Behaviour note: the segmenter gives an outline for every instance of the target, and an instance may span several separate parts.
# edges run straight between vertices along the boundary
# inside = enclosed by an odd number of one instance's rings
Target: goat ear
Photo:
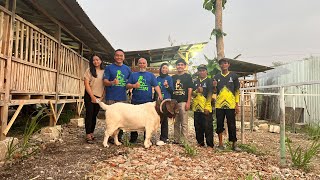
[[[167,110],[170,114],[174,114],[174,106],[175,108],[174,103],[169,102],[165,102],[165,105]]]

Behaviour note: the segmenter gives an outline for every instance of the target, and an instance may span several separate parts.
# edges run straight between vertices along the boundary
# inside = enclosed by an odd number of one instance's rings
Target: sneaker
[[[165,142],[160,140],[161,141],[159,141],[155,144],[158,146],[162,146],[166,144]]]
[[[239,147],[235,146],[234,147],[233,145],[232,150],[236,152],[241,152],[241,149]]]

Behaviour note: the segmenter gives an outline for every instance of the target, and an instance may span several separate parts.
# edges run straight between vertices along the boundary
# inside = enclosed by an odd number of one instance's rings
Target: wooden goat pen
[[[16,14],[14,6],[11,11],[0,5],[0,117],[1,123],[0,136],[0,140],[4,139],[14,121],[23,105],[32,104],[48,104],[51,110],[47,112],[51,114],[50,126],[56,124],[65,103],[77,103],[77,112],[80,116],[84,103],[82,97],[84,93],[83,76],[84,72],[89,66],[88,60],[83,57],[81,52],[77,52],[61,42],[61,27],[59,27],[55,38],[44,31]],[[8,123],[8,112],[9,106],[14,106],[20,105],[15,114]],[[57,104],[63,104],[58,111]]]

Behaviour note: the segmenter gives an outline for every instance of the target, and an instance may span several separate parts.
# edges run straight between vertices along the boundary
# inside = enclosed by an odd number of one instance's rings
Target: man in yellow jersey
[[[202,64],[197,67],[199,76],[194,82],[193,93],[194,99],[193,97],[192,109],[194,112],[194,124],[196,136],[196,139],[199,146],[205,146],[205,143],[204,138],[205,138],[207,146],[210,147],[214,148],[213,137],[213,127],[212,108],[211,104],[212,92],[213,87],[212,86],[212,79],[207,77],[207,66],[203,64]]]
[[[221,72],[214,76],[213,81],[214,92],[217,94],[216,104],[215,105],[216,109],[217,127],[216,133],[218,134],[219,140],[219,144],[218,149],[223,150],[224,148],[222,138],[222,134],[224,130],[224,120],[226,116],[227,122],[229,138],[229,141],[232,142],[232,150],[237,151],[241,151],[236,145],[237,138],[236,135],[235,113],[239,113],[239,105],[238,107],[239,99],[239,89],[240,85],[239,80],[237,74],[228,70],[230,66],[228,59],[224,58],[219,60],[219,65],[221,69]]]

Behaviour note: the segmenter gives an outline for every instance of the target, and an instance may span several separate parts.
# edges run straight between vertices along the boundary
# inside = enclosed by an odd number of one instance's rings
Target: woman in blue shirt
[[[160,67],[159,72],[160,76],[157,77],[157,82],[161,90],[162,95],[163,99],[171,99],[171,95],[173,91],[173,82],[171,76],[168,75],[169,70],[169,66],[168,63],[162,63]],[[157,142],[157,145],[161,146],[162,145],[166,144],[166,143],[168,139],[168,117],[163,116],[161,120],[161,130],[160,141]]]

